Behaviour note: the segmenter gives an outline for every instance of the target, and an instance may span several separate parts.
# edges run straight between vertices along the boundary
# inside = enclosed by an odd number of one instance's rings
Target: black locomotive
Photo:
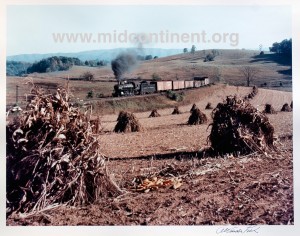
[[[196,88],[205,86],[209,84],[209,80],[208,77],[194,77],[194,79],[192,80],[187,80],[165,81],[129,81],[123,80],[114,86],[114,90],[113,95],[114,97],[139,95],[148,94],[165,91],[170,90],[181,90],[185,89]]]
[[[114,86],[114,90],[113,97],[126,96],[140,95],[154,93],[157,91],[155,82],[149,82],[145,81],[139,82],[131,82],[123,81]]]

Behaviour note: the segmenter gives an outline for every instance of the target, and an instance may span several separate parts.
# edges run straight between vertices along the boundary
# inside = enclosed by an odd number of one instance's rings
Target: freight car
[[[161,92],[171,90],[182,90],[186,89],[197,88],[205,86],[209,84],[209,78],[207,77],[194,77],[194,79],[192,80],[184,80],[178,81],[180,80],[172,81],[155,81],[147,82],[149,81],[135,82],[123,80],[116,85],[114,87],[114,91],[113,95],[114,97],[125,96],[130,96],[148,94],[159,92]]]

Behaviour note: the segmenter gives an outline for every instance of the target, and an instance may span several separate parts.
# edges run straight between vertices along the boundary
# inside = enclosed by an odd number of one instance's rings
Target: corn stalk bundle
[[[189,118],[188,120],[188,124],[191,125],[197,125],[202,124],[207,122],[207,118],[205,114],[201,112],[199,108],[195,108],[192,112],[192,113]]]
[[[142,127],[138,120],[133,113],[122,111],[121,111],[117,119],[117,123],[114,129],[114,132],[137,132],[142,131]]]
[[[177,114],[181,114],[183,112],[180,111],[178,106],[176,106],[173,111],[172,114],[173,115]]]
[[[269,114],[276,114],[277,113],[273,107],[272,105],[267,103],[266,105],[265,103],[265,106],[264,113]]]
[[[162,116],[158,113],[157,109],[153,109],[155,110],[152,110],[151,115],[150,113],[149,118],[154,117],[158,117]]]
[[[206,109],[213,109],[212,104],[209,102],[208,102],[205,108]]]
[[[73,205],[84,204],[93,202],[110,191],[117,194],[118,189],[110,179],[106,172],[104,159],[100,152],[100,146],[97,136],[93,134],[92,130],[98,128],[93,127],[89,121],[89,117],[81,113],[78,109],[68,105],[69,95],[67,89],[57,89],[56,94],[45,94],[36,87],[31,90],[36,96],[28,105],[26,109],[15,119],[6,126],[7,140],[7,214],[14,212],[20,212],[25,213],[38,211],[52,205],[58,205],[62,203]]]
[[[245,96],[244,99],[246,100],[253,99],[258,93],[258,87],[257,86],[253,86],[252,91],[252,92]]]
[[[262,152],[264,153],[269,150],[274,148],[274,128],[269,121],[267,116],[260,112],[249,103],[246,101],[239,99],[235,96],[228,96],[226,100],[222,103],[219,103],[212,113],[213,122],[211,132],[208,138],[211,144],[211,148],[217,153],[232,153],[236,154],[241,153]]]
[[[190,110],[191,114],[193,111],[194,110],[198,107],[197,106],[196,104],[193,104]]]
[[[292,109],[289,105],[288,103],[285,103],[282,107],[281,111],[287,112],[291,112],[292,110]]]

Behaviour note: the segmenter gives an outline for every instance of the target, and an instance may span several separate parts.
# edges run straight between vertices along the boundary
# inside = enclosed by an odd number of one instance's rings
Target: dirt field
[[[275,129],[277,151],[272,152],[265,155],[256,153],[246,156],[234,157],[230,155],[213,158],[200,158],[197,151],[207,145],[207,137],[210,131],[208,125],[211,121],[210,110],[205,110],[206,102],[211,102],[213,107],[227,95],[236,93],[242,95],[248,94],[251,89],[226,86],[221,89],[211,91],[210,97],[196,93],[191,95],[190,99],[197,99],[196,105],[208,116],[208,124],[193,126],[186,125],[189,116],[190,104],[179,107],[183,114],[171,116],[172,108],[158,110],[162,117],[148,118],[150,112],[135,113],[144,128],[144,132],[120,134],[112,132],[116,122],[117,114],[102,116],[103,132],[100,136],[103,154],[109,158],[108,169],[117,184],[125,191],[122,196],[106,198],[92,205],[77,207],[62,206],[22,219],[13,215],[7,219],[7,225],[205,225],[238,224],[248,225],[263,224],[294,224],[293,187],[293,152],[292,112],[280,112],[268,116]],[[264,110],[264,104],[268,102],[272,104],[275,110],[279,110],[284,103],[290,103],[292,99],[292,93],[259,89],[258,95],[250,102],[260,110]],[[168,179],[176,177],[181,179],[182,185],[176,189],[167,187],[147,192],[138,192],[134,189],[143,179],[154,177]]]

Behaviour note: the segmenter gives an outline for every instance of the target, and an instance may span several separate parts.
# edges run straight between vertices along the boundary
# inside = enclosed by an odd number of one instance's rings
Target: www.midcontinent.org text
[[[136,33],[130,32],[126,30],[119,32],[115,30],[111,32],[101,33],[73,33],[52,33],[52,38],[55,43],[104,43],[108,44],[115,43],[139,43],[143,44],[152,43],[164,43],[168,44],[181,43],[224,43],[234,47],[239,45],[239,33],[219,33],[207,34],[206,31],[189,33],[181,33],[171,32],[168,30],[162,30],[158,32],[152,33]]]

